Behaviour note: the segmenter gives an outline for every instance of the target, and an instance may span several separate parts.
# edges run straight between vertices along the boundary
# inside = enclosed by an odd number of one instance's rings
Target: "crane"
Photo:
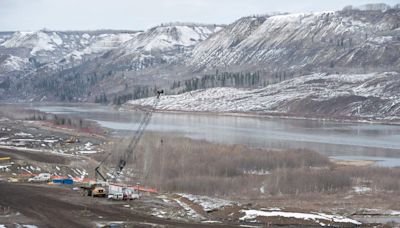
[[[145,130],[151,119],[152,115],[156,108],[160,100],[160,96],[165,92],[162,90],[157,90],[157,96],[156,96],[150,109],[146,111],[145,115],[139,124],[138,128],[137,128],[133,137],[130,141],[127,147],[119,160],[119,161],[114,171],[113,179],[116,180],[122,172],[127,163],[131,158],[140,140],[143,135]],[[111,152],[108,156],[103,159],[95,169],[96,178],[96,180],[99,175],[103,181],[107,182],[107,178],[99,171],[99,169],[105,161],[111,154]]]

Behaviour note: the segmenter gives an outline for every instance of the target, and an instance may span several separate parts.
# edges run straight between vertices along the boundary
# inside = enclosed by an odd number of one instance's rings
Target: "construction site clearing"
[[[182,193],[160,192],[150,186],[143,186],[139,183],[123,184],[111,181],[96,181],[94,171],[104,157],[113,137],[99,134],[79,132],[75,130],[47,126],[41,122],[14,120],[3,118],[0,121],[0,227],[220,227],[257,226],[316,227],[322,226],[333,227],[377,226],[375,223],[366,223],[349,217],[336,214],[305,210],[295,206],[287,206],[291,201],[287,199],[283,208],[282,198],[272,198],[266,201],[270,207],[253,200],[243,201],[235,201]],[[299,204],[293,199],[293,205]],[[399,212],[392,211],[392,216]],[[112,176],[110,171],[105,175]]]

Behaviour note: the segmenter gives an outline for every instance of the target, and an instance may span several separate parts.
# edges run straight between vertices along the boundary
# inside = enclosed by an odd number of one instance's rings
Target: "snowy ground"
[[[40,133],[31,133],[23,131],[17,131],[14,129],[3,127],[0,130],[0,148],[7,149],[37,152],[55,153],[60,154],[69,155],[94,154],[99,152],[103,152],[103,150],[92,142],[74,143],[66,144],[67,138],[63,137],[51,136],[45,136]]]
[[[152,208],[150,213],[154,216],[159,218],[180,219],[191,221],[200,221],[203,223],[221,223],[223,219],[237,222],[243,225],[254,225],[270,223],[275,224],[283,221],[282,225],[288,222],[291,224],[314,224],[322,226],[341,226],[345,225],[355,226],[362,225],[359,221],[339,215],[316,212],[309,212],[287,211],[289,210],[274,207],[268,208],[262,208],[252,207],[248,205],[242,205],[236,202],[222,199],[205,196],[188,194],[184,193],[180,193],[173,196],[161,195],[156,198],[163,201],[163,206]],[[392,214],[397,214],[394,210]]]
[[[192,208],[187,204],[178,199],[175,199],[175,202],[184,209],[186,216],[192,219],[197,220],[204,220],[205,218],[201,215],[198,213]]]
[[[321,213],[303,213],[293,212],[271,211],[248,210],[247,210],[241,210],[241,212],[246,214],[239,220],[246,221],[257,221],[257,218],[262,217],[278,217],[291,218],[305,220],[311,220],[317,223],[322,226],[329,226],[334,224],[332,223],[348,223],[356,225],[361,225],[361,223],[355,220],[335,215],[329,215]]]
[[[181,193],[177,195],[179,195],[186,198],[194,203],[195,203],[201,206],[205,212],[210,212],[219,209],[223,207],[232,205],[236,204],[235,202],[206,196],[198,196],[200,195],[185,194]]]
[[[40,128],[34,127],[31,122],[17,122],[8,120],[1,122],[0,130],[0,157],[10,157],[10,159],[0,163],[0,176],[6,177],[17,177],[23,180],[27,179],[30,175],[37,175],[41,173],[49,173],[55,176],[63,176],[72,178],[78,182],[90,176],[88,170],[92,170],[88,166],[91,160],[85,156],[104,151],[101,147],[102,142],[95,138],[90,138],[83,136],[79,137],[79,142],[67,143],[71,136],[69,134],[57,132],[49,132]]]

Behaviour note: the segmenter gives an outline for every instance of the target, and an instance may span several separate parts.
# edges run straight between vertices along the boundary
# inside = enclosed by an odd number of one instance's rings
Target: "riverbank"
[[[178,110],[170,109],[172,110],[158,109],[157,108],[153,111],[157,113],[178,114],[176,115],[182,114],[184,115],[189,114],[194,115],[217,116],[242,117],[253,118],[279,119],[300,120],[325,121],[343,123],[361,123],[372,124],[393,125],[400,126],[400,119],[395,118],[389,119],[384,119],[368,117],[346,116],[315,115],[309,114],[305,115],[299,114],[291,114],[280,112],[223,112],[201,111],[192,111]],[[28,109],[37,109],[41,107],[51,106],[78,107],[86,107],[93,108],[104,107],[108,109],[125,112],[130,111],[148,111],[148,106],[125,104],[120,106],[112,105],[102,105],[95,103],[69,103],[57,102],[35,103],[19,102],[21,103],[0,102],[0,105],[19,106],[24,106]]]
[[[366,160],[340,160],[333,158],[331,158],[331,161],[335,164],[339,165],[352,166],[363,167],[368,166],[372,166],[376,164],[376,161]]]
[[[154,112],[158,113],[177,114],[190,114],[194,115],[217,116],[244,117],[249,118],[257,118],[278,119],[301,120],[321,121],[325,121],[343,123],[361,123],[372,124],[393,125],[400,126],[400,119],[395,119],[391,120],[385,119],[377,119],[364,117],[338,116],[334,116],[328,117],[320,115],[305,115],[297,114],[299,115],[276,112],[265,112],[261,113],[255,112],[222,112],[200,111],[169,110],[155,108]],[[122,111],[145,111],[149,110],[148,106],[135,105],[131,105],[125,104],[120,107],[114,106],[117,110]]]

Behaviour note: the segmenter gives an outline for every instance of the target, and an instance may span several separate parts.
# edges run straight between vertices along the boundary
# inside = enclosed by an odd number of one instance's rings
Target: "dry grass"
[[[246,194],[250,195],[259,194],[259,189],[268,178],[269,175],[255,175],[245,174],[251,171],[263,171],[273,172],[274,170],[291,169],[299,169],[303,167],[325,167],[330,165],[329,159],[322,155],[313,151],[301,150],[279,151],[253,149],[240,145],[224,145],[189,139],[180,137],[170,136],[161,137],[153,134],[147,134],[142,140],[139,147],[135,153],[134,162],[129,162],[135,170],[140,171],[143,183],[153,186],[165,191],[182,192],[188,192],[197,194],[216,195],[227,195]],[[110,160],[116,161],[119,155],[113,155]],[[115,151],[123,151],[123,146],[120,145]]]
[[[327,157],[316,152],[307,150],[293,150],[281,151],[254,149],[241,145],[224,145],[169,135],[146,134],[142,139],[137,149],[128,164],[127,169],[133,168],[137,177],[143,184],[157,188],[163,191],[178,192],[185,192],[216,196],[237,196],[258,197],[263,194],[259,188],[264,187],[265,193],[270,195],[281,194],[322,193],[336,193],[350,190],[354,186],[368,186],[378,191],[400,191],[400,169],[379,168],[336,165],[330,162]],[[110,165],[115,165],[121,154],[115,152],[110,158]],[[124,151],[127,142],[118,143],[114,151]],[[248,174],[254,171],[267,171],[271,174],[261,175]]]
[[[273,173],[267,182],[268,190],[271,194],[294,194],[314,192],[328,192],[333,193],[344,189],[348,189],[352,184],[351,177],[347,175],[343,175],[343,173],[338,170],[333,170],[325,169],[315,170],[303,167],[298,169],[284,169]]]
[[[380,191],[384,190],[385,191],[400,191],[400,169],[398,168],[369,167],[355,167],[348,166],[341,168],[341,175],[349,176],[353,179],[355,184],[361,185],[365,185],[369,187],[373,190]]]

